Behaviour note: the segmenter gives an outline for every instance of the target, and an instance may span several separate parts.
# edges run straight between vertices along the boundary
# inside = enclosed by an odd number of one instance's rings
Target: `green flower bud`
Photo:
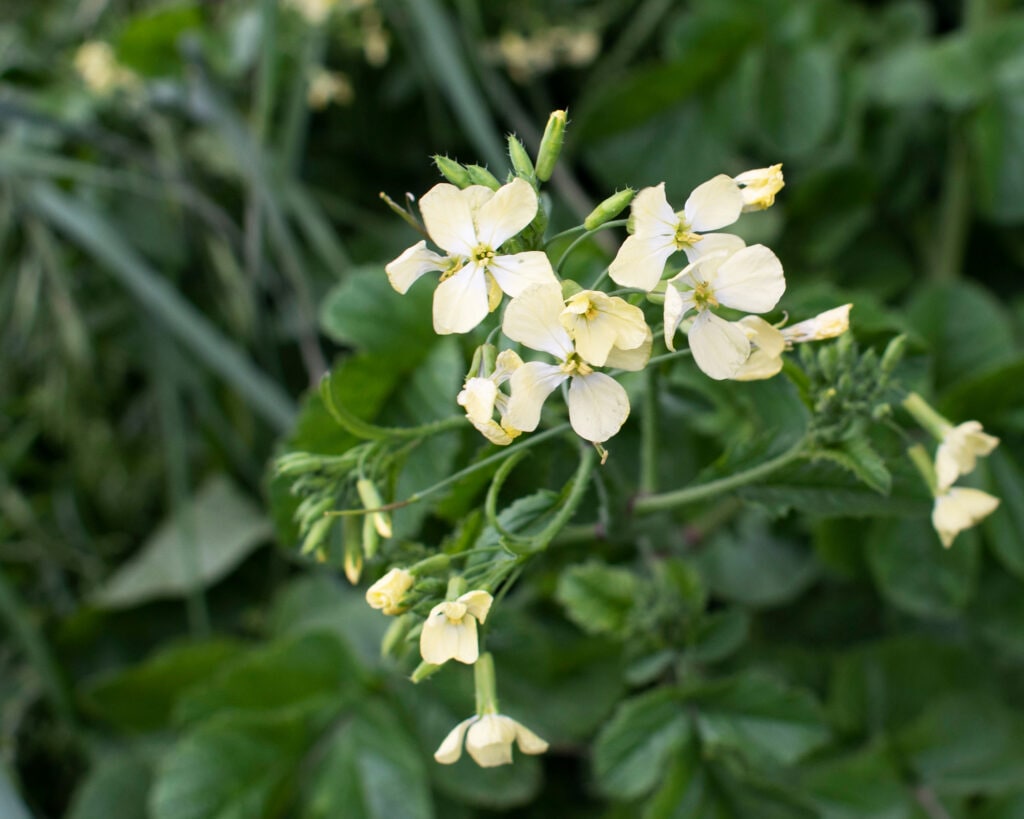
[[[465,168],[468,174],[471,184],[480,185],[487,187],[493,190],[498,190],[501,186],[499,180],[486,168],[479,165],[467,165]]]
[[[415,685],[427,679],[440,669],[441,665],[432,664],[422,661],[412,674],[410,679]]]
[[[508,148],[511,164],[516,176],[524,179],[536,188],[537,182],[536,175],[533,163],[529,156],[523,143],[514,135],[508,135]]]
[[[593,230],[603,224],[615,218],[630,204],[636,193],[633,189],[628,188],[616,193],[602,201],[584,220],[584,227],[588,230]]]
[[[369,510],[378,509],[385,505],[375,485],[370,479],[360,478],[356,484],[357,491],[365,509]],[[391,515],[387,512],[372,512],[367,515],[367,520],[371,522],[374,529],[380,537],[389,538],[392,534]]]
[[[301,549],[301,554],[308,554],[320,547],[334,522],[334,519],[330,517],[323,517],[315,521],[305,536]]]
[[[886,347],[881,360],[880,369],[885,375],[889,375],[893,372],[900,362],[905,352],[907,336],[902,334],[893,338]]]
[[[417,618],[413,615],[407,613],[394,618],[391,622],[382,640],[381,647],[381,656],[387,656],[393,654],[400,644],[404,642],[410,631],[417,621]]]
[[[567,119],[565,110],[556,110],[550,115],[541,141],[536,164],[536,175],[539,181],[546,182],[551,176],[563,145]]]
[[[434,155],[433,160],[441,175],[448,181],[461,189],[463,189],[474,183],[466,167],[455,161],[445,156],[439,155]]]

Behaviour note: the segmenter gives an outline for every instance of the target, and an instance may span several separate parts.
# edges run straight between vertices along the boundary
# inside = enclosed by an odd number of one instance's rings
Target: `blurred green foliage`
[[[44,0],[0,4],[0,608],[0,814],[79,819],[215,819],[474,816],[999,819],[1024,817],[1024,357],[1022,351],[1024,231],[1024,13],[1011,2],[800,0],[344,1],[324,23],[311,23],[285,3]],[[637,469],[638,430],[627,426],[602,477],[604,537],[576,528],[528,568],[490,633],[503,705],[553,743],[550,754],[493,770],[435,765],[429,755],[473,701],[468,678],[449,669],[414,689],[403,678],[410,669],[378,655],[385,622],[328,567],[298,559],[288,484],[264,469],[280,446],[334,456],[353,447],[310,387],[334,360],[329,387],[375,424],[415,424],[452,415],[465,351],[431,334],[422,290],[401,299],[387,287],[382,268],[411,238],[376,196],[423,192],[437,180],[427,158],[438,152],[506,174],[505,133],[516,132],[533,151],[549,110],[569,108],[566,150],[553,181],[555,229],[575,222],[614,190],[664,182],[676,198],[707,177],[783,161],[788,185],[772,211],[739,227],[749,241],[769,241],[787,266],[787,309],[798,318],[849,300],[861,352],[878,356],[895,333],[908,336],[900,377],[955,419],[977,418],[1004,443],[972,482],[1003,498],[999,512],[944,552],[927,523],[929,500],[901,455],[906,443],[881,423],[866,426],[863,448],[788,467],[717,502],[630,520],[624,505]],[[663,377],[659,433],[678,452],[656,477],[664,488],[710,479],[779,454],[807,422],[788,383],[719,384],[678,368]],[[486,472],[394,517],[412,560],[430,545],[499,541],[471,512],[482,504]],[[484,450],[463,432],[441,435],[409,455],[396,498],[433,483]],[[506,500],[559,487],[569,478],[564,447],[539,448],[501,494]],[[344,75],[333,104],[311,109],[306,91],[322,66]],[[84,42],[107,42],[114,69],[94,53],[92,88],[79,50]],[[608,252],[594,242],[569,262],[584,267]],[[550,494],[502,513],[542,515]]]

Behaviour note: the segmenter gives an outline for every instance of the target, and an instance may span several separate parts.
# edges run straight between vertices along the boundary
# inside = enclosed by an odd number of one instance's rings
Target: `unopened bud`
[[[322,517],[313,523],[305,537],[301,549],[301,554],[308,554],[317,549],[322,544],[334,521],[331,517]]]
[[[407,613],[394,618],[386,631],[381,643],[381,656],[387,656],[393,654],[397,648],[405,639],[416,622],[417,618],[413,615]]]
[[[422,661],[412,674],[410,678],[411,682],[418,683],[428,678],[441,669],[441,666]]]
[[[461,189],[468,187],[474,183],[467,169],[459,163],[445,156],[439,155],[434,155],[433,160],[435,165],[443,177],[448,181]]]
[[[584,220],[585,229],[592,230],[613,219],[621,213],[632,201],[636,192],[629,187],[624,190],[616,193],[601,202]]]
[[[536,175],[533,163],[523,143],[514,135],[508,135],[508,148],[510,160],[513,170],[518,177],[522,178],[535,187],[537,183]]]
[[[502,186],[499,180],[485,167],[478,165],[467,165],[466,168],[471,184],[480,185],[484,186],[496,191]]]
[[[370,510],[376,510],[385,505],[375,485],[370,479],[360,478],[356,484],[357,491],[365,509]],[[392,537],[391,515],[385,511],[370,511],[367,518],[372,521],[373,526],[380,537],[387,538]]]
[[[888,343],[881,359],[880,368],[885,375],[889,375],[893,372],[900,362],[905,352],[907,339],[906,335],[901,334],[895,337]]]
[[[343,547],[344,553],[344,557],[343,566],[346,577],[352,585],[358,584],[361,574],[363,566],[363,553],[359,539],[346,536]]]
[[[318,470],[322,464],[322,457],[304,452],[292,452],[279,457],[275,463],[276,474],[290,476]]]
[[[546,182],[551,176],[563,145],[567,119],[565,110],[556,110],[550,115],[540,144],[536,165],[536,175],[539,181]]]

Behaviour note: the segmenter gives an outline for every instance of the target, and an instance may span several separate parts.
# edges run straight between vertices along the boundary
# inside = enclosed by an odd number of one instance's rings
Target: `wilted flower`
[[[482,767],[494,767],[512,762],[512,746],[514,741],[518,745],[520,752],[527,754],[540,754],[548,750],[548,743],[512,718],[498,714],[486,714],[481,716],[474,716],[458,724],[446,737],[434,755],[436,761],[443,764],[453,764],[460,758],[464,737],[466,750],[475,762]]]
[[[438,334],[463,333],[473,329],[500,303],[502,291],[514,297],[530,285],[557,282],[547,255],[539,250],[498,256],[498,248],[530,224],[538,210],[537,194],[528,182],[517,178],[495,191],[480,185],[472,185],[462,190],[446,182],[436,185],[420,199],[420,208],[429,237],[449,254],[441,256],[427,249],[422,240],[385,267],[393,288],[403,295],[417,278],[430,271],[443,272],[433,302],[434,329]]]
[[[489,375],[474,376],[467,379],[463,389],[457,396],[457,403],[465,409],[467,417],[476,429],[495,445],[507,445],[522,433],[506,421],[509,397],[499,389],[523,363],[518,354],[511,350],[506,350],[497,355],[495,370]],[[499,421],[494,420],[495,410],[499,415]]]
[[[984,433],[980,422],[971,420],[954,427],[950,427],[943,436],[937,451],[935,461],[935,468],[938,487],[940,491],[947,490],[959,477],[970,473],[975,469],[978,456],[988,456],[999,443],[999,438]]]
[[[849,327],[849,314],[853,304],[847,304],[822,313],[815,317],[788,327],[778,328],[758,316],[746,316],[735,323],[744,331],[751,345],[751,354],[731,378],[740,381],[762,380],[772,377],[782,370],[782,353],[794,344],[833,338],[847,331]]]
[[[972,527],[996,510],[1001,500],[976,488],[952,487],[947,489],[935,498],[932,515],[932,523],[937,532],[944,547],[949,548],[958,534],[962,531]]]
[[[748,212],[766,209],[774,203],[775,195],[784,187],[784,180],[782,172],[782,163],[768,167],[756,169],[744,172],[734,178],[734,182],[740,185],[743,198],[743,212]]]
[[[401,568],[393,568],[368,588],[366,594],[366,601],[372,608],[380,610],[386,615],[396,615],[405,610],[401,603],[408,590],[412,587],[415,577],[408,571]]]
[[[460,596],[455,600],[446,601],[434,606],[423,625],[420,642],[420,649],[424,662],[439,666],[451,658],[468,665],[476,662],[479,655],[477,632],[477,624],[485,621],[493,601],[492,594],[482,590],[472,590]]]

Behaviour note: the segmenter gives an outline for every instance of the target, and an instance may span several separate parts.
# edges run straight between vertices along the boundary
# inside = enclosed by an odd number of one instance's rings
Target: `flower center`
[[[444,602],[442,612],[447,619],[452,623],[457,625],[461,623],[467,612],[466,604],[455,601]]]
[[[486,264],[494,259],[496,254],[492,248],[485,244],[481,244],[472,249],[470,257],[472,261],[486,265]]]
[[[697,284],[693,295],[695,307],[698,311],[702,311],[711,307],[718,307],[720,302],[715,298],[713,288],[708,282],[702,282]]]
[[[588,364],[576,353],[572,353],[560,366],[560,370],[567,375],[576,375],[585,376],[593,373],[593,368]]]
[[[703,238],[700,234],[693,232],[685,218],[680,214],[680,219],[675,232],[674,239],[674,243],[679,250],[694,246]]]

